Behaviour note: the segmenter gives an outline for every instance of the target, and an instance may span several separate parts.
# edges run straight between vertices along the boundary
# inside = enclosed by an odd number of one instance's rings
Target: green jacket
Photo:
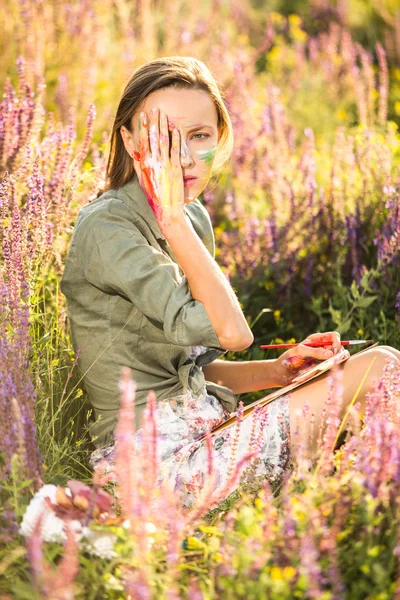
[[[129,367],[136,384],[136,426],[139,426],[149,390],[154,390],[158,401],[186,392],[189,388],[196,394],[205,386],[208,392],[218,397],[229,411],[236,410],[237,400],[231,389],[206,381],[201,367],[227,352],[219,346],[218,338],[202,303],[192,298],[186,278],[158,224],[135,175],[129,182],[117,190],[109,190],[80,210],[76,222],[60,286],[66,298],[74,352],[81,348],[78,366],[97,421],[91,429],[97,447],[110,441],[116,424],[120,402],[119,378],[121,365]],[[213,257],[215,256],[215,242],[209,215],[199,200],[195,199],[184,207],[186,216]],[[188,358],[191,345],[209,346],[208,352],[193,359]]]

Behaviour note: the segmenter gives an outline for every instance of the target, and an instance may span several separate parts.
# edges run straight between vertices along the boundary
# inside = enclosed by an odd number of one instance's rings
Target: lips
[[[196,177],[184,176],[184,187],[188,188],[189,187],[193,186],[197,179]]]

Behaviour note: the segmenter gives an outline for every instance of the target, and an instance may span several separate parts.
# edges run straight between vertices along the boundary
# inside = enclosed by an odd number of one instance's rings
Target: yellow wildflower
[[[272,23],[277,24],[283,24],[285,20],[283,16],[279,13],[275,12],[271,12],[270,17],[272,21]]]
[[[255,507],[258,509],[262,509],[264,508],[264,504],[262,500],[260,498],[256,498],[254,502]]]
[[[290,25],[295,26],[300,26],[301,24],[301,17],[296,14],[290,14],[288,18]]]
[[[283,574],[285,579],[289,579],[290,580],[294,578],[296,574],[296,570],[291,566],[285,566],[283,570]]]
[[[291,28],[291,34],[293,39],[298,42],[303,42],[307,40],[307,36],[306,32],[299,27],[295,27]]]
[[[283,575],[282,570],[280,567],[277,567],[275,566],[271,568],[270,574],[272,579],[274,580],[278,580],[283,579]]]
[[[348,116],[346,111],[342,109],[338,109],[336,112],[337,117],[342,121],[344,121],[346,120]]]

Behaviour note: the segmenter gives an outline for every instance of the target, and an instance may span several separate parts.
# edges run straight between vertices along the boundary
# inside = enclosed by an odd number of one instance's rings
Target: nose
[[[181,145],[181,152],[180,156],[181,166],[185,168],[191,166],[194,162],[189,150],[188,146],[184,140],[182,140]]]

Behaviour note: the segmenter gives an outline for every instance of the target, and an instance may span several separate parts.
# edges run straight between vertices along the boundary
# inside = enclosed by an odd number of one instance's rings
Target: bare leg
[[[380,346],[365,352],[358,356],[354,355],[339,367],[343,372],[341,383],[343,390],[343,400],[341,420],[345,415],[349,404],[353,398],[365,374],[373,361],[373,364],[365,381],[357,397],[357,402],[361,401],[361,412],[364,413],[365,397],[366,393],[373,390],[374,381],[379,381],[389,358],[400,366],[400,352],[392,347]],[[293,434],[296,430],[299,417],[298,413],[302,411],[303,407],[306,402],[310,405],[308,415],[314,414],[315,418],[311,450],[313,458],[317,452],[317,441],[322,411],[329,393],[328,382],[329,372],[293,391],[289,401],[289,412],[291,439],[291,450],[293,458],[295,453],[295,438]]]
[[[400,360],[400,351],[390,346],[379,346],[377,347],[386,350],[391,353]]]

